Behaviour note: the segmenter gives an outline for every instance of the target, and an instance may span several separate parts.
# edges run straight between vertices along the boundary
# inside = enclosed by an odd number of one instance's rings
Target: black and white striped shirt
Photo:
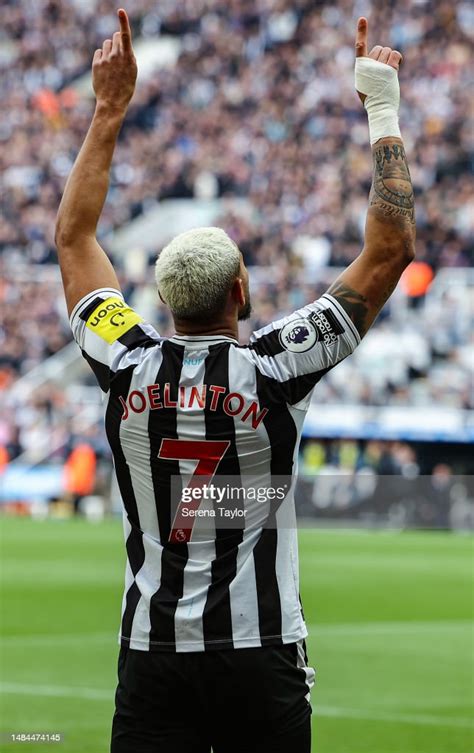
[[[100,288],[84,297],[73,310],[70,321],[73,334],[107,398],[105,423],[123,503],[127,558],[120,638],[122,645],[141,650],[196,651],[224,648],[252,647],[297,642],[307,635],[299,597],[297,534],[295,526],[279,528],[275,512],[275,525],[225,530],[216,525],[213,536],[202,540],[179,535],[172,519],[172,477],[191,476],[201,458],[209,459],[215,476],[250,477],[266,482],[274,475],[294,477],[302,425],[315,383],[331,368],[354,350],[361,338],[340,304],[329,295],[254,333],[246,346],[226,336],[174,336],[165,340],[125,303],[120,291]]]

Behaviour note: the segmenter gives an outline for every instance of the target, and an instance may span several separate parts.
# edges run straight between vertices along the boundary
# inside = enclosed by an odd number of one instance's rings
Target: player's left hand
[[[115,32],[112,39],[106,39],[101,49],[96,50],[93,58],[92,71],[93,86],[98,104],[106,105],[113,111],[125,112],[134,92],[137,75],[137,66],[132,46],[130,25],[126,10],[120,9],[117,12],[120,24],[120,31]]]
[[[358,19],[355,42],[355,58],[366,57],[387,65],[398,71],[403,58],[400,52],[389,47],[378,45],[374,46],[369,53],[368,50],[368,21],[364,16]],[[358,90],[358,94],[363,104],[367,95]]]

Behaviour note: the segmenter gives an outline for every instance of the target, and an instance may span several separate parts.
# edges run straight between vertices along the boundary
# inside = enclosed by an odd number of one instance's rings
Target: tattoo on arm
[[[370,206],[378,209],[382,216],[389,217],[403,221],[407,221],[413,226],[415,222],[414,205],[414,197],[410,174],[403,145],[396,141],[373,146],[374,174],[370,198]]]
[[[361,276],[360,270],[350,276],[351,282],[359,287],[356,280],[360,281],[360,289],[364,291],[365,295],[349,286],[339,278],[328,288],[328,293],[334,297],[344,309],[362,337],[366,334],[376,315],[393,292],[408,258],[415,236],[414,197],[410,174],[403,145],[397,138],[387,138],[373,146],[374,173],[371,194],[366,243],[371,250],[367,262],[366,273]],[[378,221],[374,223],[369,221],[374,219],[374,213]],[[400,253],[404,246],[408,254]]]
[[[346,312],[358,331],[361,337],[365,335],[370,325],[368,321],[369,307],[367,300],[364,296],[354,290],[342,282],[336,280],[329,288],[327,292],[339,302]]]

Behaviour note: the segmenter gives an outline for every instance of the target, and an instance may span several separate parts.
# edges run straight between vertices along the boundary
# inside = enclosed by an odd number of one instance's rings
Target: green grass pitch
[[[318,680],[313,695],[313,753],[472,753],[474,746],[471,723],[473,699],[473,631],[472,538],[440,533],[333,532],[302,529],[300,533],[302,595],[310,634],[308,647],[311,663],[317,668]],[[1,522],[2,535],[1,674],[1,751],[29,749],[62,753],[107,753],[112,712],[117,648],[115,636],[119,620],[124,558],[120,523],[114,520],[95,525],[78,520],[38,522],[4,518]],[[30,746],[8,743],[8,733],[15,732],[62,732],[63,743]]]

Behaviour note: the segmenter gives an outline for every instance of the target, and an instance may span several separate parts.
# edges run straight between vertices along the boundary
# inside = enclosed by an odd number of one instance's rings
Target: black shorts
[[[311,753],[310,707],[307,674],[302,661],[302,644],[289,644],[285,646],[187,653],[145,652],[121,647],[119,656],[116,707],[112,729],[111,753],[210,753],[212,747],[213,753]]]

